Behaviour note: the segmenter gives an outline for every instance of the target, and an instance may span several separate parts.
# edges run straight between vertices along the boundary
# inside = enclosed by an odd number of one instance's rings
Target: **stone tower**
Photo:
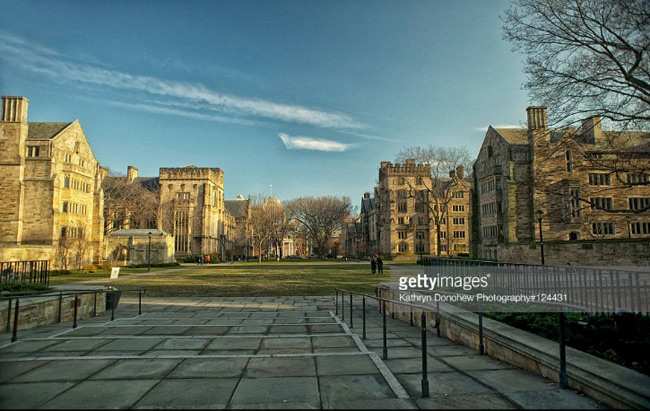
[[[0,209],[0,243],[20,245],[22,240],[24,201],[25,142],[28,134],[27,114],[28,106],[28,100],[24,97],[2,96],[2,114],[0,126],[0,175],[4,177],[0,186],[0,197],[3,203]]]

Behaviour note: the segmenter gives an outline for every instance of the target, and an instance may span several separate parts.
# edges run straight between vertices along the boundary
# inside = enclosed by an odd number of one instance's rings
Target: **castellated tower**
[[[224,182],[224,172],[218,168],[199,168],[192,165],[180,168],[160,168],[160,226],[165,231],[171,233],[175,236],[175,250],[177,258],[181,258],[194,254],[214,254],[220,252],[224,242],[223,236],[224,232],[225,210],[223,186]]]
[[[28,100],[23,97],[2,96],[2,115],[0,125],[0,180],[0,197],[3,203],[0,209],[0,243],[20,245],[22,238],[24,198],[25,142],[27,138],[28,129],[27,118]]]

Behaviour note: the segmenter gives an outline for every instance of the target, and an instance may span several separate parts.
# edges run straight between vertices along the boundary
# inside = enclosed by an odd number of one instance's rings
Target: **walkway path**
[[[420,398],[421,358],[419,329],[388,318],[388,360],[382,360],[381,315],[373,309],[368,312],[367,340],[361,340],[361,312],[356,310],[353,329],[334,315],[333,297],[237,298],[144,298],[143,315],[137,316],[137,299],[123,297],[114,322],[106,316],[82,321],[76,330],[68,323],[18,332],[18,342],[10,343],[10,334],[0,334],[0,408],[246,408],[595,408],[597,403],[526,372],[515,369],[433,335],[429,335],[429,375],[431,398]]]

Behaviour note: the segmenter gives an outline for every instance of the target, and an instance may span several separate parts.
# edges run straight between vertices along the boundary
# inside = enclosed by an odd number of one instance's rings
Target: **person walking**
[[[372,275],[375,275],[376,273],[376,265],[377,265],[374,255],[371,259],[370,264],[371,262],[371,271]]]
[[[377,256],[377,265],[378,273],[379,275],[383,275],[383,261],[380,256]]]
[[[211,263],[211,259],[210,255],[206,255],[205,260],[207,265],[209,265]]]

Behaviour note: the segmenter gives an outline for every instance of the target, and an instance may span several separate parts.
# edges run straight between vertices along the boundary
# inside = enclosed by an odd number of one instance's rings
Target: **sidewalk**
[[[388,317],[388,359],[383,361],[381,315],[374,309],[368,309],[366,341],[361,338],[361,310],[355,310],[353,329],[336,317],[333,297],[167,298],[146,297],[143,301],[143,314],[138,316],[137,298],[122,298],[114,322],[109,315],[82,321],[75,330],[67,323],[18,332],[18,342],[10,343],[10,333],[0,335],[0,408],[405,408],[596,408],[598,404],[571,391],[563,390],[537,376],[515,369],[433,335],[428,336],[430,398],[420,398],[421,366],[420,330]]]

